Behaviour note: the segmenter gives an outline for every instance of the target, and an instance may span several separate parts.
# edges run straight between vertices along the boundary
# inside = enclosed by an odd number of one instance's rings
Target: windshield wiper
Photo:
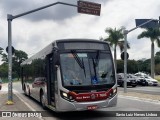
[[[99,62],[100,56],[99,58],[100,54],[100,50],[98,50],[97,49],[96,60],[95,66],[97,67]]]
[[[79,65],[84,71],[85,76],[86,78],[86,74],[83,60],[82,58],[82,62],[79,56],[77,54],[75,50],[71,50],[71,52],[73,55],[76,61]]]

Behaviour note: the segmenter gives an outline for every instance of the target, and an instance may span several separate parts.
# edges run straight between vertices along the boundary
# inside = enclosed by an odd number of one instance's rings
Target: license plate
[[[87,109],[90,110],[94,110],[98,108],[97,105],[93,105],[91,106],[87,106]]]

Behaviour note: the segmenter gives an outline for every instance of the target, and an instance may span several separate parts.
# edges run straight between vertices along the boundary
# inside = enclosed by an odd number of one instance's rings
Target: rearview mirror
[[[59,53],[59,49],[57,47],[53,47],[53,51],[54,55],[55,65],[60,65],[60,60]]]

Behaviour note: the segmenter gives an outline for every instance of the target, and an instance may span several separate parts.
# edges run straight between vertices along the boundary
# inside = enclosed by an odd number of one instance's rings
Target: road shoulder
[[[154,95],[142,93],[133,92],[129,92],[125,93],[122,91],[118,91],[118,95],[121,97],[124,97],[133,98],[146,101],[150,101],[158,103],[160,103],[160,96],[158,95]]]
[[[12,105],[8,105],[6,104],[8,97],[8,96],[7,92],[4,92],[0,91],[0,102],[1,100],[0,105],[0,111],[30,111],[30,108],[27,107],[17,96],[18,95],[13,94],[13,98],[14,104]]]

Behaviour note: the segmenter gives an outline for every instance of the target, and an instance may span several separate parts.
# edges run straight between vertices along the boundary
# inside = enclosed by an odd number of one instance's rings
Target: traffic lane
[[[2,87],[0,91],[0,92],[4,92],[8,91],[8,84],[5,83],[5,85],[3,82]]]
[[[127,91],[130,92],[136,92],[148,94],[156,95],[160,95],[160,87],[152,86],[139,86],[133,87],[127,86]],[[124,91],[124,88],[122,87],[118,87],[119,92],[120,91]]]
[[[120,112],[121,111],[160,111],[160,103],[156,103],[148,101],[144,101],[137,99],[132,98],[128,98],[120,96],[119,98],[118,96],[118,102],[116,107],[112,107],[99,110],[91,111],[69,112],[67,112],[57,113],[50,110],[46,110],[48,117],[45,117],[45,120],[50,120],[54,118],[54,119],[59,120],[71,120],[69,119],[78,120],[107,120],[105,119],[112,120],[129,120],[127,119],[136,120],[151,120],[149,119],[155,120],[159,120],[159,118],[151,117],[144,117],[146,118],[138,117],[113,117],[115,114]],[[113,112],[110,112],[111,111]]]
[[[16,82],[13,82],[13,89],[14,89],[20,93],[24,93],[24,91],[22,89],[22,85],[20,81]]]
[[[126,98],[120,97],[119,96],[117,107],[102,109],[103,110],[90,111],[72,112],[67,112],[57,113],[50,110],[46,110],[47,117],[44,117],[40,120],[76,120],[107,120],[105,119],[112,120],[129,120],[127,119],[136,120],[146,120],[146,119],[150,120],[151,118],[145,117],[145,119],[140,117],[133,117],[135,118],[127,117],[108,117],[117,114],[115,113],[119,113],[118,111],[139,111],[147,110],[147,108],[145,107],[143,107],[148,105],[148,102],[145,102],[143,106],[141,106],[140,105],[144,102],[142,101],[141,101],[142,103],[140,103],[137,105],[137,100],[131,100]],[[25,96],[24,94],[18,93],[16,93],[24,97],[23,100],[24,101],[28,102],[28,103],[34,110],[35,111],[39,111],[43,113],[44,110],[43,110],[38,102],[33,99],[30,98]],[[160,106],[155,105],[155,104],[149,102],[149,104],[154,104],[152,105],[147,107],[151,108],[153,107],[152,111],[156,111]],[[158,120],[157,118],[153,118],[151,119],[154,120]],[[138,106],[138,108],[133,107],[136,105]],[[109,112],[111,111],[115,111],[113,113]],[[134,102],[135,104],[135,105],[133,104]],[[24,107],[23,105],[22,107]]]
[[[52,116],[53,117],[61,120],[66,119],[70,120],[68,119],[87,120],[120,120],[129,120],[127,119],[134,120],[159,120],[160,118],[156,117],[112,117],[117,113],[118,113],[122,111],[154,111],[160,111],[160,103],[156,103],[148,101],[143,101],[138,99],[122,97],[118,97],[118,102],[116,107],[112,107],[99,110],[91,111],[72,112],[58,113],[54,113],[56,112],[49,111]],[[49,118],[48,120],[50,120]]]
[[[36,111],[44,111],[48,114],[46,115],[48,116],[44,117],[44,120],[66,120],[70,119],[85,120],[94,120],[92,119],[99,120],[107,120],[105,119],[111,120],[115,119],[116,120],[128,120],[128,117],[110,117],[108,116],[113,116],[113,114],[109,112],[112,111],[160,111],[160,104],[152,103],[153,102],[148,102],[140,100],[137,100],[120,96],[119,95],[118,100],[117,107],[113,107],[99,110],[91,111],[72,112],[67,112],[57,113],[47,109],[48,110],[43,110],[40,104],[40,103],[33,99],[24,95],[20,89],[21,89],[21,85],[19,83],[15,83],[17,84],[14,84],[14,89],[16,89],[18,93],[21,97],[21,99],[27,103]],[[159,120],[157,118],[153,118],[144,117],[146,118],[137,117],[132,117],[134,118],[129,117],[129,119],[134,120],[141,120],[152,119]]]

